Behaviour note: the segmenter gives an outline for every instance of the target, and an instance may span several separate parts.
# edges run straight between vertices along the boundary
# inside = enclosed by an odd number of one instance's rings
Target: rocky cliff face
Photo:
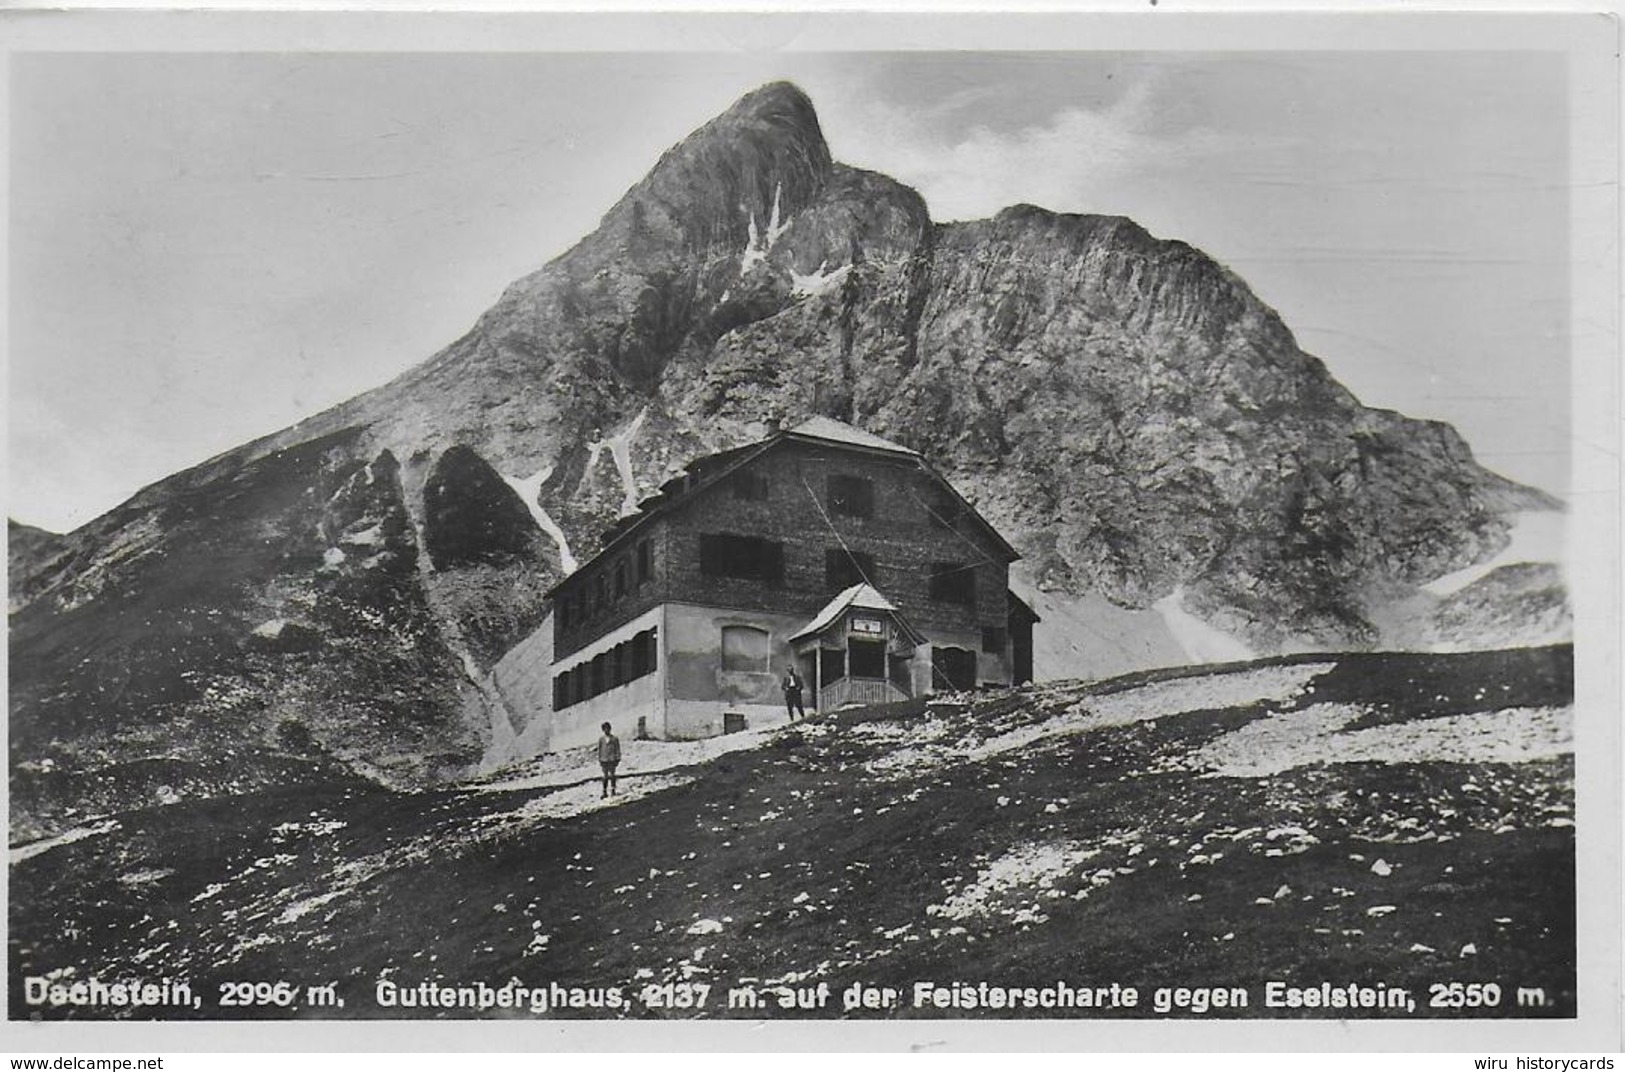
[[[1556,504],[1480,468],[1453,429],[1362,407],[1231,272],[1188,244],[1157,239],[1129,220],[1015,206],[984,222],[933,224],[920,195],[888,178],[832,162],[811,104],[795,87],[776,83],[751,94],[666,154],[575,248],[512,286],[467,335],[388,385],[165,481],[29,559],[13,628],[13,760],[81,776],[158,754],[241,768],[300,760],[407,782],[471,764],[504,714],[484,672],[542,619],[546,587],[595,551],[601,530],[698,455],[760,437],[767,421],[824,413],[924,451],[1024,553],[1023,578],[1055,599],[1131,614],[1162,608],[1257,651],[1377,643],[1376,608],[1501,548],[1511,512]],[[22,801],[23,815],[45,816],[52,789]]]

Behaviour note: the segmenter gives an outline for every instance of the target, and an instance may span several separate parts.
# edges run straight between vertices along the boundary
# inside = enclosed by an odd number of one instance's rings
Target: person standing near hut
[[[782,683],[787,713],[791,721],[795,720],[798,711],[802,718],[807,717],[802,701],[803,683],[793,664],[787,666],[787,671]]]
[[[621,747],[619,739],[613,734],[611,724],[607,721],[601,724],[602,735],[597,745],[597,757],[602,770],[602,784],[601,799],[617,792],[617,778],[616,771],[621,758]]]

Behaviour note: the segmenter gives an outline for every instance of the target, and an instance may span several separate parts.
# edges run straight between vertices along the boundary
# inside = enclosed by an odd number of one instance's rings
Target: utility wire
[[[875,587],[863,568],[862,564],[855,556],[847,543],[826,512],[802,471],[798,476],[824,523],[840,544],[843,551],[863,578],[865,584]],[[930,662],[930,669],[934,678],[941,678],[941,683],[952,690],[954,684],[936,667],[934,657]]]

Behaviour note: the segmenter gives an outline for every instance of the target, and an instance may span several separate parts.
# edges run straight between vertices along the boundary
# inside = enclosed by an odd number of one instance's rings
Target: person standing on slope
[[[802,702],[803,682],[793,665],[787,667],[787,672],[782,681],[782,687],[784,694],[787,713],[791,721],[795,720],[797,711],[803,719],[807,716]]]
[[[597,744],[597,757],[602,770],[602,784],[601,799],[617,792],[617,778],[616,771],[621,758],[621,747],[619,739],[613,734],[611,724],[607,721],[601,724],[602,735]]]

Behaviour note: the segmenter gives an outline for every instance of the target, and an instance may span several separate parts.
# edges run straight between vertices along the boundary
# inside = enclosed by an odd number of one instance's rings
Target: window
[[[635,635],[632,640],[632,677],[635,679],[653,671],[655,667],[654,640],[654,630],[646,630]]]
[[[940,563],[933,563],[930,580],[929,595],[931,600],[971,607],[975,606],[975,568],[959,563]]]
[[[820,679],[824,685],[840,680],[845,677],[845,670],[846,652],[842,650],[820,649]]]
[[[557,603],[558,626],[561,631],[568,632],[574,628],[573,609],[573,598],[565,596],[559,599]]]
[[[701,572],[707,575],[755,580],[775,585],[781,582],[783,574],[783,546],[779,543],[758,538],[728,534],[703,534],[700,538]]]
[[[605,574],[601,573],[594,578],[592,592],[592,614],[596,614],[606,609],[609,604],[609,597],[608,580]]]
[[[626,595],[628,588],[628,562],[624,556],[615,563],[613,574],[613,585],[614,597],[618,600]]]
[[[833,474],[828,477],[827,490],[831,512],[837,515],[866,518],[873,515],[873,493],[871,480],[848,475]]]
[[[850,552],[844,549],[836,548],[826,550],[825,587],[832,594],[842,591],[856,584],[865,582],[876,583],[875,563],[873,557],[861,552]]]
[[[750,501],[766,501],[769,496],[769,484],[767,476],[762,473],[747,471],[736,472],[729,480],[733,498]]]
[[[656,629],[651,628],[576,666],[555,676],[553,680],[554,709],[558,710],[590,699],[655,671],[657,664]]]
[[[984,653],[1003,654],[1006,643],[1006,630],[1001,627],[982,627],[982,650]]]
[[[635,585],[641,585],[653,578],[654,568],[652,545],[649,539],[644,539],[638,543],[636,553],[636,572]]]
[[[770,673],[770,637],[768,631],[748,626],[724,626],[721,631],[722,645],[722,670],[730,672]]]
[[[884,642],[852,639],[849,644],[850,675],[855,678],[886,679],[886,651]]]

